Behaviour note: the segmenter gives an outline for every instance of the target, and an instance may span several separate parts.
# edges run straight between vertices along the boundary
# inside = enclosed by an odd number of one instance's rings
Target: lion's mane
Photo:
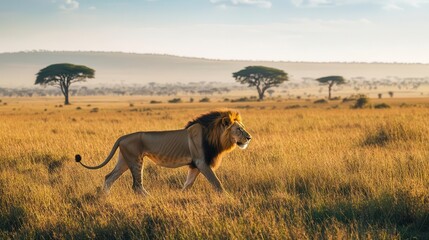
[[[193,120],[188,122],[185,128],[186,129],[195,124],[201,124],[203,131],[202,133],[203,137],[203,150],[207,163],[212,166],[217,164],[221,157],[223,153],[231,151],[235,147],[235,143],[231,141],[229,127],[233,123],[237,121],[241,122],[241,117],[239,113],[231,110],[216,110],[202,115]],[[191,165],[192,168],[196,166]]]

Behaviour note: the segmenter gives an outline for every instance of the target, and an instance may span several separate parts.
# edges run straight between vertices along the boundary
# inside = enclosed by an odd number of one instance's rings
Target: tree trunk
[[[264,91],[266,90],[261,89],[258,85],[257,88],[258,92],[259,100],[263,100],[264,98]]]
[[[331,100],[331,93],[332,85],[329,85],[328,88],[328,93],[329,91],[328,95],[328,99]]]
[[[334,87],[335,82],[331,81],[333,82],[330,82],[328,86],[329,92],[329,94],[328,99],[331,100],[332,98],[331,94],[332,88],[333,85]]]
[[[334,83],[330,83],[328,86],[329,94],[328,99],[331,100],[332,98],[331,94],[332,88],[333,85],[334,87]]]
[[[263,100],[264,98],[264,93],[262,92],[260,93],[259,94],[259,100]]]
[[[66,105],[70,105],[69,98],[69,94],[68,87],[65,87],[64,90],[64,94],[65,100],[64,104]]]

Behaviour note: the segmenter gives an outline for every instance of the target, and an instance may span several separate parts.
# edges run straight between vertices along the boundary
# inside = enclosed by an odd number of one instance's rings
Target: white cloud
[[[229,6],[238,6],[243,5],[254,6],[262,8],[266,8],[268,9],[272,7],[272,5],[271,1],[267,0],[210,0],[210,2],[217,5],[222,8],[225,8]]]
[[[400,10],[407,6],[415,7],[419,7],[424,4],[428,4],[429,0],[290,0],[292,4],[298,7],[316,7],[337,6],[346,5],[369,4],[382,6],[381,7],[386,10]]]
[[[63,2],[62,0],[62,4],[58,7],[62,10],[75,10],[79,8],[79,2],[75,0],[64,0]]]
[[[428,4],[429,2],[429,0],[397,0],[392,2],[402,3],[410,5],[414,7],[419,7],[424,4]]]
[[[314,7],[331,6],[346,5],[351,4],[355,4],[361,2],[369,2],[371,1],[359,0],[291,0],[291,1],[295,6],[302,7]]]
[[[395,4],[391,3],[388,4],[387,4],[382,7],[384,10],[391,11],[395,11],[402,10],[404,9]]]
[[[315,7],[331,5],[335,5],[335,1],[329,0],[291,0],[291,1],[295,6],[302,7]]]

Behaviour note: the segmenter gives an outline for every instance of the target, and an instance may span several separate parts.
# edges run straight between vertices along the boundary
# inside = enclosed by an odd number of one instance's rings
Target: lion
[[[250,134],[246,131],[243,124],[239,113],[232,110],[217,110],[202,115],[187,123],[184,129],[179,130],[163,131],[137,132],[122,136],[116,141],[108,157],[99,166],[87,166],[81,162],[81,157],[78,153],[74,159],[87,169],[99,169],[106,165],[114,155],[118,147],[120,149],[117,163],[113,170],[105,176],[105,180],[103,188],[104,192],[108,193],[112,185],[126,170],[130,169],[132,174],[133,182],[132,189],[138,194],[149,195],[142,184],[142,177],[143,161],[146,156],[158,165],[169,168],[175,168],[183,166],[188,166],[189,168],[187,177],[182,189],[183,191],[191,188],[198,175],[202,173],[218,192],[222,193],[226,191],[214,171],[219,167],[224,154],[231,151],[237,146],[242,149],[246,149],[252,138]]]

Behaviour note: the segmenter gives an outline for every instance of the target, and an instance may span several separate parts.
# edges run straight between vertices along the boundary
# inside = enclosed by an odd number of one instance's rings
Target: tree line
[[[95,70],[86,66],[67,63],[59,63],[50,65],[42,69],[37,74],[35,85],[52,86],[59,88],[64,98],[64,105],[70,104],[70,85],[77,82],[81,82],[95,78]],[[284,82],[289,81],[289,77],[287,73],[280,69],[272,68],[264,66],[248,66],[232,74],[232,77],[239,83],[256,89],[259,100],[264,100],[267,92],[271,97],[274,92],[273,88],[278,87]],[[213,87],[209,89],[205,88],[196,90],[193,86],[180,86],[178,90],[166,87],[154,89],[157,83],[153,82],[147,87],[124,91],[122,95],[126,93],[147,95],[174,95],[179,90],[186,93],[211,95],[215,93],[227,93],[230,89],[218,87]],[[317,81],[319,85],[328,87],[328,99],[332,99],[332,92],[334,87],[348,83],[354,85],[355,90],[361,87],[356,78],[346,81],[345,77],[334,75],[321,77],[316,79],[309,79],[312,81]],[[116,90],[112,92],[121,96],[121,90]],[[375,83],[371,83],[367,86],[376,88]],[[413,85],[414,88],[419,86],[420,83],[418,82]],[[303,82],[308,82],[309,78],[305,78]],[[78,95],[75,90],[71,95]]]

